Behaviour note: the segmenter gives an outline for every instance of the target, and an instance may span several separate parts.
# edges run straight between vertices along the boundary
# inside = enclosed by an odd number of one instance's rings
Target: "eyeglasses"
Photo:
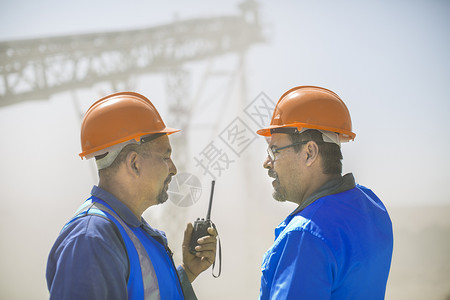
[[[279,152],[281,150],[298,145],[304,144],[310,141],[303,141],[301,142],[294,143],[286,146],[275,148],[277,147],[271,147],[267,148],[267,151],[268,155],[273,162],[275,159],[275,154]]]

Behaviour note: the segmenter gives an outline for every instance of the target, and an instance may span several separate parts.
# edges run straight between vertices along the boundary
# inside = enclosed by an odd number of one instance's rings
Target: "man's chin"
[[[279,202],[285,202],[287,201],[285,196],[283,194],[276,190],[275,189],[272,195],[275,200]]]
[[[159,195],[157,199],[158,204],[162,204],[166,202],[168,199],[168,195],[167,191],[163,190]]]

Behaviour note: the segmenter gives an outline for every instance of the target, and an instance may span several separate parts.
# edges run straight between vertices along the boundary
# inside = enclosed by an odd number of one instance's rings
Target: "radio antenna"
[[[206,219],[206,220],[210,220],[211,211],[212,205],[212,201],[214,192],[215,180],[212,180],[211,185],[211,191],[209,205],[207,214]]]

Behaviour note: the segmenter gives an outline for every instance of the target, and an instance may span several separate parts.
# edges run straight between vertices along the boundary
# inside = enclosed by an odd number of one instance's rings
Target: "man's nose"
[[[266,169],[271,169],[273,167],[273,163],[268,154],[263,164],[263,167]]]
[[[177,173],[177,169],[173,161],[172,162],[172,158],[171,160],[170,158],[171,166],[169,170],[170,174],[174,174],[172,176],[176,175]]]

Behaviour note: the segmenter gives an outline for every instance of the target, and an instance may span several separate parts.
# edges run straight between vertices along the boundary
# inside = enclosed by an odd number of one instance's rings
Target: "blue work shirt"
[[[60,234],[51,250],[48,258],[46,275],[48,288],[50,292],[50,299],[128,299],[127,284],[130,270],[128,258],[124,242],[118,229],[110,220],[94,215],[89,215],[74,220]],[[142,217],[140,221],[126,205],[121,202],[108,192],[94,185],[91,195],[100,199],[110,206],[125,223],[131,226],[142,228],[148,234],[167,247],[167,239],[164,233],[149,226]],[[177,270],[186,299],[196,299],[195,294],[184,270],[179,266]]]
[[[336,300],[384,299],[386,285],[390,268],[393,246],[392,224],[384,205],[372,191],[362,186],[354,184],[354,178],[350,173],[315,194],[314,199],[308,199],[309,205],[293,211],[275,230],[275,241],[263,257],[260,295],[259,299],[272,300],[294,299],[319,300],[331,299]]]

